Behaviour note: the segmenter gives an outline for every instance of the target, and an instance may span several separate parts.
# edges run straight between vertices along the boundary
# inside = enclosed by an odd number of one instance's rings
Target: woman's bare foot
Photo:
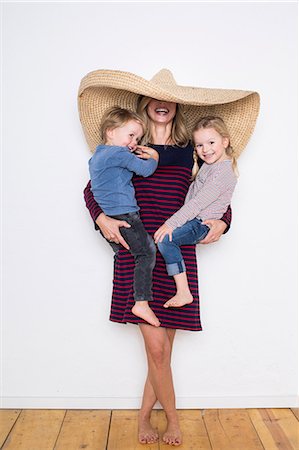
[[[157,431],[151,426],[150,419],[148,418],[143,418],[139,417],[138,422],[138,439],[141,444],[155,443],[159,440],[159,436]]]
[[[160,321],[149,306],[147,301],[136,301],[135,304],[132,309],[132,313],[138,317],[139,317],[146,321],[150,324],[156,327],[160,327]]]
[[[163,440],[166,444],[174,446],[178,446],[182,444],[182,434],[179,425],[177,421],[173,421],[175,422],[168,422],[168,426],[166,431],[163,436]]]
[[[190,291],[189,292],[179,293],[178,293],[173,297],[166,302],[163,306],[166,308],[171,307],[181,307],[187,304],[189,304],[193,302],[193,297]]]

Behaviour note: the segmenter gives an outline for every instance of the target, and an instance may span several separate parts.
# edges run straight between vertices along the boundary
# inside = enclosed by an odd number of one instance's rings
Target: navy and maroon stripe
[[[159,151],[160,155],[159,165],[154,174],[146,178],[134,176],[133,180],[137,202],[140,208],[141,218],[147,231],[152,235],[165,220],[182,206],[190,184],[191,169],[193,164],[193,150],[191,146],[181,149],[173,147],[153,146]],[[153,274],[153,299],[151,306],[161,322],[162,327],[195,331],[201,330],[196,255],[194,246],[183,246],[182,251],[185,261],[190,288],[194,298],[194,302],[181,308],[164,308],[163,304],[175,294],[175,285],[172,277],[168,276],[163,258],[158,251],[156,264]],[[133,290],[134,259],[128,251],[121,249],[115,263],[110,320],[115,322],[124,323],[136,323],[145,323],[130,312],[134,304]],[[94,200],[89,183],[84,191],[86,205],[94,221],[102,211]],[[230,208],[222,218],[229,226],[231,217]]]

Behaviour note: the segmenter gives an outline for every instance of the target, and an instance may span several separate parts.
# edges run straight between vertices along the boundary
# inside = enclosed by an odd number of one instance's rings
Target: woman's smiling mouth
[[[158,115],[159,114],[165,115],[169,113],[169,110],[166,108],[156,108],[155,111]]]

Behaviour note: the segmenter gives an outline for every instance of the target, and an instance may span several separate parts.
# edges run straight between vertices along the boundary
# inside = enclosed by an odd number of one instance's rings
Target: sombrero
[[[171,72],[166,69],[161,69],[150,81],[131,73],[113,70],[99,70],[88,73],[81,81],[78,96],[78,103],[80,119],[89,148],[93,152],[101,142],[99,129],[102,117],[106,109],[112,106],[118,106],[136,111],[138,99],[140,95],[166,101],[179,103],[184,105],[184,113],[188,130],[191,139],[191,131],[198,120],[206,115],[216,115],[222,117],[228,128],[231,136],[231,143],[238,158],[248,142],[255,125],[259,110],[259,96],[258,92],[238,90],[206,88],[183,86],[177,84]]]

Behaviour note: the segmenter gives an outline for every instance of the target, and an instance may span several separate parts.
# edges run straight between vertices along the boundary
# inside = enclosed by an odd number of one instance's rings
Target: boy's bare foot
[[[159,436],[156,430],[152,427],[149,419],[143,418],[142,420],[139,416],[138,425],[138,438],[139,442],[143,444],[154,443],[158,441],[159,437]]]
[[[170,422],[169,421],[167,429],[163,436],[163,440],[166,444],[174,446],[178,446],[182,444],[182,436],[179,425],[177,422],[172,423]]]
[[[187,304],[189,304],[193,302],[193,297],[191,293],[189,292],[190,293],[186,293],[178,294],[178,293],[173,297],[166,302],[163,306],[166,308],[171,307],[181,307]]]
[[[139,317],[146,321],[150,324],[154,326],[159,327],[160,325],[160,321],[149,306],[147,301],[136,301],[135,304],[132,309],[132,313],[138,317]]]

